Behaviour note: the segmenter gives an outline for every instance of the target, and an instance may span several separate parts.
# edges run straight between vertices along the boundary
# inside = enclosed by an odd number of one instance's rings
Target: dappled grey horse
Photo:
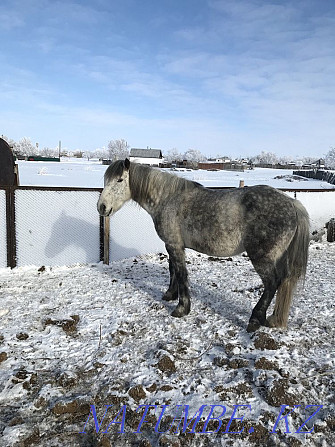
[[[254,308],[247,329],[250,333],[263,325],[274,327],[286,327],[292,296],[298,280],[305,275],[308,255],[309,235],[309,218],[307,212],[300,202],[271,187],[263,185],[225,190],[210,190],[197,183],[145,166],[131,162],[127,159],[113,162],[105,172],[105,185],[97,205],[99,213],[105,217],[119,210],[126,201],[133,199],[151,215],[158,235],[165,243],[169,258],[170,285],[162,299],[169,301],[179,299],[179,303],[171,315],[175,317],[181,317],[190,313],[190,298],[184,249],[189,248],[212,256],[225,257],[234,255],[246,251],[256,271],[261,278],[264,286],[264,292]],[[266,312],[277,290],[277,295],[273,313],[267,320]]]

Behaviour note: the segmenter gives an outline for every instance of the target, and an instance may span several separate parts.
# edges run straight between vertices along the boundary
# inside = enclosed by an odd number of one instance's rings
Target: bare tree
[[[129,155],[129,146],[127,142],[123,139],[119,139],[121,140],[113,140],[109,141],[108,146],[108,156],[110,160],[114,161],[118,159],[124,159],[128,157]]]

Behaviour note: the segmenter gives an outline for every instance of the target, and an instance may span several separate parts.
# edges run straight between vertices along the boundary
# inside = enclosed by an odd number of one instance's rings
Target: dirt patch
[[[17,335],[16,333],[16,338],[19,340],[25,340],[29,338],[29,335],[26,333],[18,333]]]
[[[7,360],[8,358],[8,356],[6,352],[0,352],[0,363],[1,363]]]
[[[175,372],[176,372],[177,369],[175,364],[173,360],[168,356],[167,355],[163,355],[158,362],[157,365],[156,365],[159,370],[169,375]]]
[[[279,366],[277,362],[275,361],[271,361],[265,358],[266,357],[261,357],[255,361],[255,367],[256,369],[269,370],[274,370],[279,371]]]
[[[77,330],[77,326],[79,322],[80,318],[79,315],[71,315],[69,319],[56,319],[48,318],[44,320],[44,328],[48,325],[54,325],[60,327],[68,334],[74,334]]]
[[[256,349],[263,350],[278,350],[282,345],[282,344],[274,339],[270,334],[263,332],[259,332],[255,334],[254,339],[254,345]]]
[[[137,385],[133,387],[128,391],[129,396],[133,398],[136,403],[138,403],[142,400],[146,398],[146,394],[144,390],[142,385]]]
[[[73,400],[57,402],[51,410],[55,415],[60,416],[58,415],[69,414],[75,416],[79,416],[88,415],[90,411],[90,406],[88,403],[82,402],[76,398],[73,399]]]
[[[274,380],[270,387],[266,391],[264,395],[265,401],[270,405],[276,407],[280,407],[284,403],[289,406],[293,406],[297,404],[301,401],[301,395],[297,394],[293,394],[293,393],[289,391],[290,384],[287,378],[280,379]]]
[[[220,386],[220,385],[214,388],[214,391],[219,394],[221,401],[225,402],[228,399],[233,395],[238,403],[242,399],[247,399],[253,396],[253,392],[251,386],[247,383],[241,383],[237,385],[230,387]]]

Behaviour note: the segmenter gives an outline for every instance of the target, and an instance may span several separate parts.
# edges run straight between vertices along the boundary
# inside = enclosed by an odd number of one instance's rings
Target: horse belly
[[[202,253],[212,256],[221,257],[233,256],[242,253],[245,249],[243,243],[242,233],[236,229],[233,231],[224,231],[221,229],[206,232],[202,231],[198,232],[196,231],[184,236],[184,240],[186,248],[190,248]]]

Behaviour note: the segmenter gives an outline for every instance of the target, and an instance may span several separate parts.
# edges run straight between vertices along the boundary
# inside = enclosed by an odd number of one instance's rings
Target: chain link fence
[[[29,265],[48,266],[95,263],[104,260],[104,242],[109,250],[109,260],[113,261],[148,253],[166,252],[164,244],[158,237],[152,220],[148,213],[133,202],[128,203],[110,219],[109,242],[104,241],[104,219],[99,216],[96,207],[101,190],[97,188],[91,189],[79,188],[7,187],[0,189],[0,268]],[[311,230],[318,230],[324,227],[326,222],[335,217],[335,189],[322,191],[290,190],[285,192],[301,201],[309,213],[311,220]]]

